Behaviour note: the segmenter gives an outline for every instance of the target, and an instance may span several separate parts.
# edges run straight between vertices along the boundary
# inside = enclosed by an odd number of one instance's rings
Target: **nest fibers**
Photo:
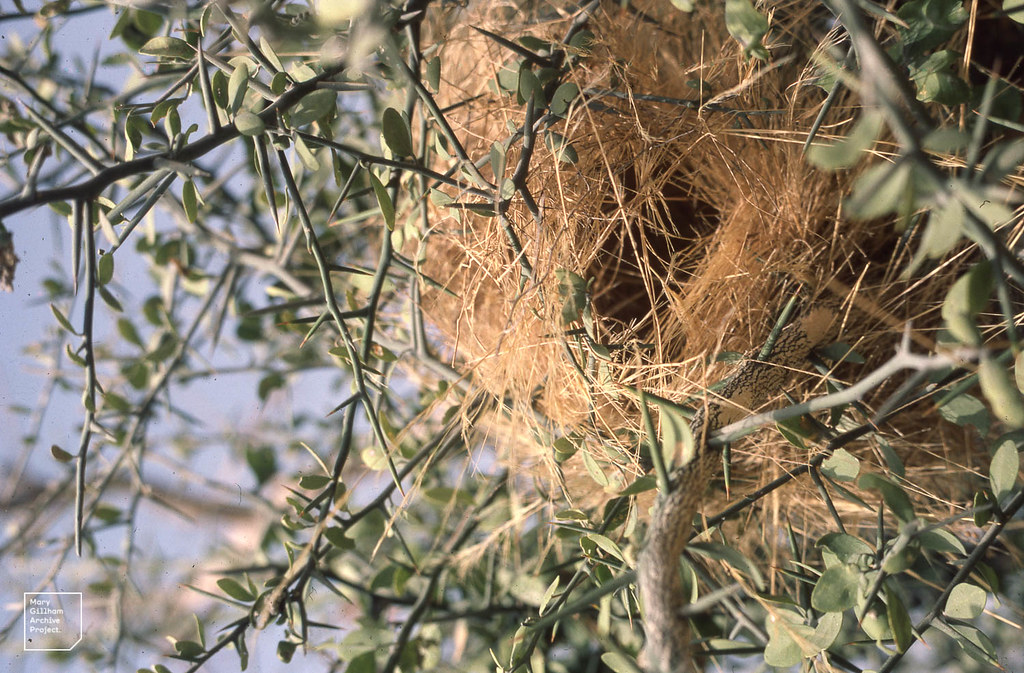
[[[485,424],[505,460],[536,479],[542,491],[579,507],[599,506],[648,471],[639,450],[645,432],[634,389],[695,406],[710,385],[728,376],[731,365],[720,355],[762,346],[788,297],[843,302],[844,340],[868,361],[841,365],[832,375],[849,383],[891,355],[903,325],[912,321],[917,342],[931,347],[942,299],[967,253],[943,261],[924,282],[896,280],[908,261],[892,223],[844,220],[841,204],[855,175],[819,172],[804,161],[802,145],[825,98],[808,63],[826,29],[823,17],[804,14],[803,2],[777,6],[772,16],[771,64],[752,60],[728,34],[718,8],[681,13],[665,2],[651,2],[636,11],[600,9],[588,24],[595,38],[567,77],[584,92],[554,129],[571,143],[578,161],[559,161],[559,145],[538,140],[526,183],[539,208],[539,220],[517,195],[506,222],[522,246],[518,254],[499,219],[449,207],[437,208],[423,254],[423,272],[448,289],[425,297],[425,312],[443,335],[447,355],[480,392],[500,401],[501,410]],[[471,25],[505,36],[559,40],[572,17],[522,19],[521,7],[487,5],[448,16],[439,54],[442,64],[441,105],[455,106],[448,116],[471,157],[482,157],[523,123],[523,106],[494,86],[497,74],[515,55]],[[949,479],[988,463],[965,431],[919,415],[887,430],[888,446],[877,437],[846,447],[874,472],[893,467],[894,445],[918,508],[945,515],[970,494],[964,480]],[[814,448],[799,449],[768,428],[733,445],[730,489],[733,500],[807,460]],[[797,480],[750,510],[759,525],[746,527],[770,542],[772,525],[786,521],[813,536],[833,523],[809,480]],[[834,106],[820,135],[844,136],[857,113],[848,102]],[[794,374],[791,394],[799,398],[827,391],[823,376]],[[567,296],[582,295],[578,278],[588,280],[586,312],[566,311]],[[705,515],[718,511],[730,497],[717,487],[706,502]],[[521,154],[517,142],[508,153],[504,177],[511,176]],[[474,198],[449,189],[448,196],[465,205]],[[875,516],[851,504],[843,514]],[[781,390],[769,407],[785,406]]]

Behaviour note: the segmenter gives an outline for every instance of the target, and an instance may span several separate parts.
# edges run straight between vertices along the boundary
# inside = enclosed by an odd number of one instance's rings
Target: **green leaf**
[[[272,448],[268,446],[263,446],[259,447],[247,447],[245,453],[246,461],[253,473],[259,487],[269,480],[277,471],[276,454]]]
[[[887,589],[886,594],[888,621],[892,636],[899,652],[905,652],[913,642],[913,626],[908,612],[902,601],[895,592],[891,592]]]
[[[250,137],[256,136],[264,132],[266,127],[261,117],[251,111],[245,110],[240,110],[235,114],[234,123],[236,128],[240,134]]]
[[[381,133],[388,147],[396,157],[408,157],[414,154],[413,144],[410,126],[404,115],[394,108],[389,107],[384,110],[381,125]]]
[[[112,309],[117,312],[123,312],[123,307],[113,294],[103,285],[99,285],[97,289],[101,299]]]
[[[799,449],[806,450],[807,446],[803,439],[808,438],[812,435],[804,425],[801,418],[794,418],[776,422],[776,428],[790,444]]]
[[[879,641],[891,639],[893,635],[885,605],[879,602],[875,602],[862,616],[860,622],[860,626],[864,633],[874,640]]]
[[[499,89],[509,92],[517,91],[519,86],[520,70],[524,67],[522,62],[515,62],[504,66],[496,73],[496,79]]]
[[[941,311],[948,330],[959,342],[973,346],[980,346],[982,341],[980,331],[976,324],[976,316],[987,306],[993,287],[993,277],[990,263],[986,260],[976,265],[954,283],[947,294]]]
[[[1024,394],[1024,351],[1022,351],[1016,355],[1014,365],[1014,378],[1017,389]]]
[[[584,512],[578,509],[566,509],[557,511],[553,516],[557,520],[580,521],[589,521],[588,515]]]
[[[112,279],[114,271],[114,261],[112,253],[106,253],[101,255],[97,264],[97,279],[100,284],[108,284]]]
[[[917,88],[917,99],[926,102],[934,102],[945,105],[956,105],[966,102],[970,96],[970,89],[967,83],[955,73],[962,59],[961,55],[949,50],[942,50],[929,55],[927,59],[918,66],[910,68],[910,76]]]
[[[338,526],[331,526],[324,530],[323,535],[328,541],[332,545],[337,548],[343,550],[349,550],[355,548],[355,541],[350,538],[346,537],[344,529]]]
[[[745,55],[752,55],[758,59],[767,60],[769,54],[761,41],[768,31],[769,25],[766,17],[756,10],[750,0],[725,0],[725,17],[726,27],[730,35],[743,47]]]
[[[621,550],[617,544],[609,538],[603,535],[594,533],[583,536],[588,539],[605,552],[621,561],[624,560]]]
[[[203,647],[197,642],[184,640],[184,641],[175,641],[174,646],[177,653],[174,657],[188,661],[196,661],[205,651]]]
[[[910,499],[902,487],[881,475],[873,473],[866,473],[859,478],[858,487],[867,490],[879,490],[884,500],[894,514],[904,522],[914,520],[915,514]]]
[[[550,109],[553,114],[560,116],[564,116],[567,112],[572,102],[578,97],[580,92],[579,88],[575,83],[569,82],[565,82],[558,87],[553,94],[550,103]]]
[[[614,673],[636,673],[640,670],[635,660],[629,658],[623,654],[618,652],[606,652],[601,655],[601,661]]]
[[[987,434],[991,421],[989,412],[985,405],[975,397],[965,393],[961,393],[938,408],[943,418],[959,426],[973,425],[983,435]]]
[[[962,543],[953,533],[945,529],[940,528],[933,530],[926,530],[919,533],[916,538],[919,542],[922,548],[945,553],[950,553],[962,555],[966,555],[966,550]]]
[[[807,644],[814,635],[814,629],[803,623],[803,618],[798,614],[790,610],[782,609],[776,609],[769,613],[766,624],[769,637],[769,641],[764,651],[764,660],[767,665],[783,668],[789,668],[798,664],[804,659],[806,650],[813,649],[813,646],[802,646],[802,642]]]
[[[278,642],[276,653],[279,660],[286,664],[290,663],[297,648],[297,644],[286,640],[282,640]]]
[[[299,485],[302,489],[309,490],[320,490],[327,486],[332,480],[330,476],[324,475],[304,475],[299,480]]]
[[[906,25],[898,27],[905,51],[914,54],[921,54],[938,46],[949,40],[968,17],[961,0],[911,0],[900,7],[896,14]]]
[[[545,102],[543,92],[543,87],[537,76],[529,66],[523,66],[519,72],[519,76],[517,94],[517,99],[520,104],[523,104],[531,98],[534,98],[535,104],[539,109]]]
[[[1024,0],[1002,0],[1002,10],[1013,21],[1024,24]]]
[[[990,403],[997,418],[1007,425],[1016,428],[1024,428],[1024,399],[1012,380],[1009,371],[995,359],[983,352],[978,371],[980,387],[986,398]]]
[[[860,538],[847,534],[839,533],[830,533],[823,536],[816,542],[815,546],[822,549],[823,557],[826,551],[831,552],[840,563],[856,563],[861,557],[873,554],[873,548]]]
[[[586,310],[589,304],[589,283],[583,277],[568,269],[558,268],[554,271],[558,284],[557,289],[559,297],[562,301],[561,314],[563,325],[567,326],[580,319],[581,313]]]
[[[609,478],[593,456],[590,451],[583,451],[581,454],[583,460],[584,466],[592,480],[597,484],[603,488],[607,487],[611,485]]]
[[[846,205],[850,215],[856,219],[867,220],[878,218],[898,210],[905,200],[911,178],[912,168],[908,162],[901,162],[895,163],[884,162],[870,167],[859,176],[855,182],[851,195],[847,200]]]
[[[190,223],[195,223],[198,211],[198,194],[193,180],[190,179],[185,181],[182,187],[182,202],[187,221]]]
[[[247,588],[243,586],[237,581],[232,578],[223,578],[217,581],[218,585],[225,594],[237,600],[244,602],[251,602],[255,600],[256,596]]]
[[[753,562],[735,548],[722,544],[710,542],[695,542],[688,545],[687,550],[711,559],[724,562],[746,575],[752,580],[759,591],[764,590],[765,582],[757,564]]]
[[[971,658],[991,666],[999,666],[996,651],[990,639],[982,632],[975,628],[965,624],[947,625],[940,620],[936,620],[933,624],[935,628],[951,636],[957,643]]]
[[[822,464],[822,472],[831,479],[839,481],[853,481],[857,478],[859,471],[859,460],[843,448],[839,448],[827,459]]]
[[[1000,501],[1012,491],[1017,479],[1020,468],[1020,459],[1018,449],[1018,443],[1015,437],[1016,433],[1002,436],[997,442],[997,447],[990,462],[989,475],[989,480],[992,492],[997,502]]]
[[[577,151],[574,147],[562,134],[550,130],[545,133],[545,144],[558,161],[573,164],[577,163],[579,159]]]
[[[820,617],[814,630],[814,634],[809,638],[809,642],[817,648],[815,654],[825,650],[833,645],[842,630],[843,620],[843,612],[829,612]]]
[[[345,669],[345,673],[376,673],[377,669],[376,659],[373,650],[359,655],[351,659]]]
[[[280,73],[285,69],[278,55],[273,47],[267,39],[261,35],[259,41],[260,49],[270,63],[277,72]]]
[[[943,612],[946,616],[958,619],[973,619],[981,615],[985,608],[987,600],[987,594],[984,589],[976,585],[964,582],[955,586],[949,595]]]
[[[808,148],[806,157],[811,164],[826,170],[836,170],[852,167],[859,161],[867,150],[871,149],[882,127],[882,116],[878,111],[869,110],[864,113],[851,130],[848,136],[838,142],[829,145],[817,144]]]
[[[294,134],[292,139],[294,143],[295,149],[306,169],[312,172],[319,171],[320,163],[316,156],[300,135]]]
[[[440,84],[441,62],[440,57],[436,56],[427,61],[425,72],[425,80],[428,87],[433,93],[438,93]]]
[[[620,496],[633,496],[647,491],[657,489],[657,483],[655,475],[645,475],[635,480],[619,493]]]
[[[241,109],[248,86],[249,72],[247,64],[243,61],[240,61],[229,78],[227,90],[227,111],[231,113],[236,113]]]
[[[51,310],[62,328],[71,334],[77,336],[78,334],[64,314],[57,308],[55,304],[50,303]]]
[[[51,447],[51,454],[59,463],[68,463],[74,459],[74,456],[73,456],[54,443]]]
[[[223,110],[227,110],[228,106],[228,91],[229,81],[227,76],[220,70],[216,70],[211,78],[211,87],[214,100],[216,106]]]
[[[196,56],[196,51],[185,41],[179,38],[162,36],[149,39],[139,50],[140,53],[153,56],[175,58],[189,60]]]
[[[285,377],[281,374],[277,372],[271,372],[262,378],[258,384],[258,396],[261,401],[265,402],[269,396],[273,391],[284,387],[285,383]]]
[[[336,102],[336,92],[326,89],[322,89],[310,93],[303,97],[299,103],[295,106],[289,114],[289,121],[292,127],[300,127],[314,122],[326,116],[334,109]]]
[[[553,449],[554,457],[557,462],[562,463],[576,453],[579,448],[579,444],[568,436],[564,436],[555,440],[553,444]]]
[[[816,583],[811,595],[811,604],[814,609],[824,612],[842,612],[854,606],[856,602],[860,577],[860,573],[855,565],[842,564],[826,569]]]
[[[926,228],[922,236],[918,253],[932,259],[941,257],[950,251],[961,238],[965,216],[965,210],[960,202],[955,200],[948,200],[944,206],[930,214]]]
[[[394,206],[390,196],[386,188],[377,176],[371,171],[366,171],[386,225],[389,231],[394,230],[396,214]]]

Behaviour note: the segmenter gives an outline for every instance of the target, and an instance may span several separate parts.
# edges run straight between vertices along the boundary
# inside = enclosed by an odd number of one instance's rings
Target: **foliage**
[[[304,2],[160,4],[141,9],[119,4],[56,2],[0,16],[2,22],[35,19],[33,40],[8,39],[2,59],[4,171],[12,187],[0,203],[0,244],[28,236],[41,205],[64,221],[68,259],[42,283],[54,322],[28,353],[50,370],[53,396],[75,396],[75,417],[58,420],[81,434],[73,447],[45,439],[46,408],[28,409],[22,456],[55,484],[18,497],[0,555],[46,569],[25,579],[41,587],[88,585],[100,627],[71,655],[100,668],[129,664],[160,670],[199,670],[215,659],[237,656],[244,670],[261,629],[283,662],[319,658],[350,671],[477,670],[636,670],[641,614],[631,582],[643,525],[627,500],[654,487],[649,475],[629,486],[600,513],[561,508],[553,517],[495,462],[473,422],[497,402],[480,398],[436,351],[418,302],[422,288],[435,284],[405,252],[430,233],[430,207],[465,209],[437,189],[453,185],[504,226],[524,283],[532,268],[504,214],[513,198],[533,201],[525,184],[536,136],[567,166],[579,161],[578,149],[554,127],[570,107],[587,101],[566,75],[594,37],[585,28],[599,2],[561,7],[578,17],[560,43],[491,34],[510,56],[497,70],[494,88],[524,110],[525,123],[483,157],[469,156],[435,100],[441,64],[420,30],[432,3],[358,1],[308,5]],[[698,631],[721,658],[757,655],[769,665],[892,669],[919,640],[955,645],[974,660],[995,665],[1004,655],[985,607],[1013,599],[1019,581],[997,570],[991,550],[1012,545],[1009,526],[1024,504],[1019,472],[1024,406],[1015,294],[1024,281],[1024,266],[1002,232],[1015,215],[1009,183],[1023,157],[1019,140],[990,141],[993,124],[1020,129],[1020,93],[998,78],[978,85],[964,79],[954,41],[969,17],[958,0],[911,0],[893,15],[879,10],[882,44],[853,1],[833,5],[859,59],[833,86],[854,82],[869,105],[843,141],[814,144],[807,158],[824,170],[847,170],[869,160],[845,206],[854,218],[894,217],[917,247],[908,276],[972,242],[984,257],[951,288],[942,310],[950,355],[900,359],[898,368],[916,370],[875,423],[855,423],[852,403],[833,410],[831,439],[800,468],[704,523],[708,532],[682,565],[693,592]],[[932,402],[993,456],[971,507],[934,522],[914,510],[898,458],[887,455],[886,470],[868,469],[842,447],[877,430],[886,417]],[[878,514],[875,540],[848,533],[837,515],[833,532],[811,541],[790,530],[792,561],[782,572],[795,592],[771,591],[760,570],[716,528],[786,482],[809,473],[830,505],[834,493]],[[66,77],[60,33],[104,15],[117,49],[81,79]],[[721,7],[729,32],[755,59],[772,59],[770,19],[758,2],[729,0]],[[265,411],[257,426],[217,422],[204,398],[216,381],[216,397],[233,396]],[[238,526],[257,539],[242,559],[218,538],[214,510],[241,501]],[[566,333],[588,320],[587,281],[567,270],[562,280]],[[663,446],[693,440],[675,405],[651,399],[673,421],[645,439],[660,465]],[[189,482],[201,491],[195,530],[169,541],[159,531],[186,506]],[[199,558],[202,571],[162,584],[163,568],[182,558]],[[865,159],[883,133],[897,143],[890,159]],[[735,585],[723,585],[701,564],[721,564],[735,570]],[[799,425],[775,418],[789,440],[806,447]],[[558,459],[576,452],[575,437],[552,441]],[[17,260],[5,247],[0,278],[10,278]],[[953,531],[964,519],[979,527],[974,540]],[[246,391],[226,393],[220,378],[235,375]],[[2,625],[7,648],[15,648],[16,620]],[[968,105],[961,129],[953,127],[952,106]],[[170,639],[161,657],[151,652],[157,636]],[[852,484],[876,497],[869,503],[852,493]],[[515,143],[520,161],[506,164]]]

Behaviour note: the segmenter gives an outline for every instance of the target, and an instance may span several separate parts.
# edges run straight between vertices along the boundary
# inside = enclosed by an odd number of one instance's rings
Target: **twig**
[[[908,341],[906,337],[898,352],[892,358],[856,383],[845,389],[781,409],[753,415],[726,426],[714,432],[708,441],[709,445],[719,445],[730,442],[763,425],[795,418],[813,412],[832,408],[859,401],[872,389],[886,380],[897,372],[907,369],[918,371],[933,371],[951,368],[963,361],[941,354],[926,356],[909,352]]]
[[[214,149],[240,136],[233,123],[173,151],[169,150],[152,155],[113,165],[102,170],[91,178],[75,184],[36,192],[32,194],[8,198],[0,203],[0,220],[27,209],[59,201],[91,201],[114,183],[133,176],[150,173],[158,169],[161,160],[171,160],[186,163],[199,159]],[[284,93],[258,115],[266,123],[273,123],[278,112],[286,110],[296,104],[308,93],[317,88],[319,83],[332,77],[345,68],[343,63],[326,69],[323,73],[305,82],[297,84]]]
[[[94,346],[94,322],[95,296],[97,283],[95,238],[92,223],[93,205],[89,202],[79,207],[85,211],[83,227],[85,235],[85,299],[83,315],[83,344],[85,364],[85,389],[83,395],[83,404],[85,411],[76,465],[75,518],[74,540],[76,555],[80,557],[82,550],[82,538],[84,526],[84,506],[87,459],[91,441],[92,426],[95,419],[97,379]]]

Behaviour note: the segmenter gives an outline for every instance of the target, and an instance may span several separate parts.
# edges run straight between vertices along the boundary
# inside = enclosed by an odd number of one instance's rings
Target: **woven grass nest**
[[[424,309],[445,343],[445,354],[480,394],[501,402],[482,426],[504,460],[532,479],[554,507],[598,508],[647,471],[638,451],[645,430],[634,389],[694,405],[708,386],[728,376],[732,365],[721,355],[762,346],[785,303],[842,300],[843,341],[866,360],[841,365],[830,374],[840,381],[853,382],[890,356],[909,323],[917,351],[933,350],[941,326],[940,305],[951,283],[977,257],[966,247],[935,263],[921,276],[900,280],[915,249],[891,221],[854,221],[844,216],[844,203],[858,170],[830,173],[815,169],[804,158],[803,144],[825,98],[812,63],[828,46],[827,26],[802,3],[779,3],[771,9],[770,63],[750,59],[729,35],[716,7],[683,14],[664,1],[601,9],[591,19],[593,41],[568,78],[584,92],[554,129],[572,143],[579,160],[565,163],[539,138],[526,183],[540,209],[540,222],[517,196],[507,215],[533,273],[529,279],[498,218],[438,207],[422,271],[448,289],[427,295]],[[443,34],[440,104],[455,106],[448,115],[471,157],[481,157],[523,123],[523,106],[493,84],[512,53],[475,27],[508,37],[560,38],[572,17],[526,13],[515,4],[459,10],[434,29]],[[904,465],[906,483],[918,512],[944,518],[968,501],[989,460],[973,432],[942,421],[933,405],[901,416],[883,435],[847,446],[866,470],[887,471],[890,448]],[[771,494],[730,525],[731,532],[774,549],[786,524],[812,539],[835,526],[811,479],[801,478]],[[797,448],[770,426],[732,445],[730,488],[711,488],[703,509],[709,515],[808,459],[816,447]],[[846,135],[858,114],[852,95],[833,106],[817,136],[825,140]],[[589,316],[567,323],[563,311],[572,277],[588,280]],[[797,400],[827,392],[823,375],[794,373],[788,393]],[[875,514],[843,499],[835,501],[848,525],[875,525]],[[894,380],[863,402],[868,413],[900,382]],[[520,144],[514,142],[506,163],[509,175],[519,160]],[[788,405],[781,391],[765,408]],[[474,199],[451,189],[448,196],[465,203]],[[651,501],[641,498],[636,512],[643,518]],[[873,150],[884,157],[884,141]]]

